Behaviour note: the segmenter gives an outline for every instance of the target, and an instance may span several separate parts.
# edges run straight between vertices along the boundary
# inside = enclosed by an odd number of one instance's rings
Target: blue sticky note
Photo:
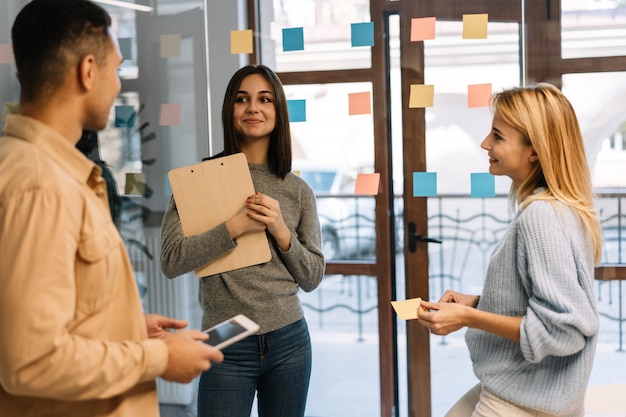
[[[489,173],[471,173],[471,197],[496,197],[495,186],[495,177]]]
[[[118,38],[118,40],[120,51],[124,60],[132,60],[132,38]]]
[[[297,51],[304,50],[304,44],[303,27],[297,28],[286,28],[282,29],[283,43],[283,52],[292,51]]]
[[[135,110],[133,106],[123,105],[115,106],[115,127],[120,128],[124,128],[133,127],[135,121],[136,115]]]
[[[288,107],[289,117],[290,122],[306,122],[306,100],[287,100]]]
[[[437,174],[432,172],[413,172],[413,197],[435,197],[437,194]]]
[[[353,47],[366,46],[374,46],[374,22],[366,22],[364,23],[355,23],[351,24],[351,39]]]

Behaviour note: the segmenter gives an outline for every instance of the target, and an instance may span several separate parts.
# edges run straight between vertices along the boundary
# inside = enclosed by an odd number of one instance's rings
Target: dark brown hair
[[[71,67],[78,64],[87,54],[94,54],[99,66],[106,65],[106,55],[111,47],[108,29],[111,25],[110,16],[103,8],[87,0],[33,0],[18,13],[12,28],[12,39],[18,77],[21,87],[21,101],[28,102],[46,98],[53,93]]]
[[[276,74],[270,69],[263,65],[248,65],[238,70],[231,78],[226,90],[222,110],[222,121],[224,136],[224,155],[230,155],[241,151],[241,138],[235,128],[233,113],[234,106],[240,86],[244,78],[252,74],[259,74],[265,78],[272,88],[274,95],[274,104],[276,112],[276,125],[270,136],[268,155],[269,168],[272,173],[282,179],[291,171],[292,153],[290,128],[287,102],[282,84]]]

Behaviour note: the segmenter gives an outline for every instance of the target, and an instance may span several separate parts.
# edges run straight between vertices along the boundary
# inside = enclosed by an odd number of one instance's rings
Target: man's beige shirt
[[[163,341],[147,339],[147,330],[134,276],[123,242],[111,219],[107,201],[106,184],[102,178],[100,168],[86,158],[67,140],[44,124],[23,116],[8,116],[0,143],[0,414],[4,417],[59,416],[109,416],[150,417],[159,415],[155,378],[163,372],[167,363],[167,347]]]

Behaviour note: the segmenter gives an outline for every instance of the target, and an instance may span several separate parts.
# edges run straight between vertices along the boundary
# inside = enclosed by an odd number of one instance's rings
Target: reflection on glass
[[[351,47],[351,24],[371,21],[369,10],[369,0],[344,0],[340,1],[320,0],[261,0],[259,8],[261,38],[263,39],[263,47],[261,48],[262,62],[280,72],[327,70],[366,68],[371,67],[371,47]],[[283,51],[283,29],[303,28],[304,42],[304,51]]]
[[[563,92],[571,102],[576,112],[582,131],[589,163],[592,171],[592,180],[595,188],[621,188],[626,187],[626,145],[625,141],[626,133],[626,102],[623,97],[626,89],[626,72],[619,72],[609,73],[604,73],[568,74],[563,76]]]
[[[561,1],[561,16],[562,58],[576,58],[626,55],[626,6],[623,1],[611,0],[585,0],[573,1]]]

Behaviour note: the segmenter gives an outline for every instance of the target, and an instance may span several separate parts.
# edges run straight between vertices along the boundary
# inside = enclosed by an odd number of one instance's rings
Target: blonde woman
[[[447,291],[437,303],[423,301],[419,321],[434,334],[443,336],[467,326],[466,339],[475,373],[480,382],[455,404],[445,417],[520,416],[580,417],[584,415],[584,395],[592,367],[599,323],[593,288],[594,265],[601,259],[601,228],[593,205],[591,180],[578,121],[570,103],[556,87],[548,84],[539,85],[509,89],[493,96],[493,127],[480,146],[488,152],[490,174],[508,176],[512,180],[510,199],[517,212],[505,235],[493,251],[487,271],[482,294],[476,296]]]

